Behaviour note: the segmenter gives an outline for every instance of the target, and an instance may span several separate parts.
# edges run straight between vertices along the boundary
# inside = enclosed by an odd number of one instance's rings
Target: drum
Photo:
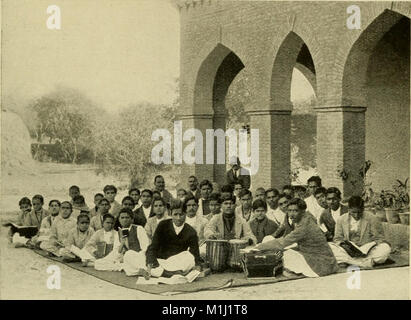
[[[248,240],[232,239],[234,240],[229,240],[229,251],[228,264],[231,268],[240,270],[242,269],[242,265],[241,261],[242,261],[240,250],[241,249],[245,248],[248,244]]]
[[[206,240],[206,259],[209,264],[211,270],[217,272],[222,271],[226,268],[226,264],[228,255],[228,240]]]

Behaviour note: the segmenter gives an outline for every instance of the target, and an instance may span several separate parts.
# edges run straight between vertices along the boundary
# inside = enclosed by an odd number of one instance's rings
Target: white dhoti
[[[329,245],[338,263],[347,263],[351,265],[364,266],[368,267],[375,263],[380,264],[385,262],[388,258],[391,252],[391,247],[386,243],[381,243],[372,248],[366,257],[358,258],[354,258],[349,255],[343,248],[334,243],[330,242]]]
[[[124,254],[123,261],[123,269],[125,272],[127,276],[132,276],[139,275],[141,271],[141,269],[146,269],[146,257],[145,252],[141,251],[137,252],[133,250],[129,250]]]
[[[195,259],[193,255],[188,251],[184,251],[176,255],[172,256],[167,259],[157,259],[160,266],[151,270],[151,275],[155,277],[161,277],[164,270],[172,272],[181,270],[184,274],[194,268],[195,264]]]
[[[296,251],[292,249],[284,250],[283,254],[284,268],[295,273],[304,275],[307,277],[319,277],[311,268],[306,261],[303,255]]]

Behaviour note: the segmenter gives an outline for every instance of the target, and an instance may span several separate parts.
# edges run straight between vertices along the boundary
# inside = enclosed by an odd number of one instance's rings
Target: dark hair
[[[201,182],[199,186],[200,190],[203,186],[207,185],[212,189],[213,189],[213,185],[212,184],[209,180],[206,179],[202,181]]]
[[[209,201],[218,201],[219,204],[221,204],[221,194],[219,193],[212,193],[209,198]]]
[[[140,190],[137,188],[131,188],[128,192],[129,196],[133,191],[136,191],[140,196]]]
[[[90,212],[88,211],[90,210],[82,209],[80,210],[80,214],[84,214],[89,215]]]
[[[348,201],[348,207],[351,208],[355,208],[364,209],[364,200],[359,196],[351,196]]]
[[[306,188],[306,187],[299,185],[297,186],[295,186],[294,189],[295,192],[301,192],[305,193],[307,191]]]
[[[252,192],[250,190],[246,189],[242,189],[239,193],[239,195],[238,195],[240,199],[244,196],[246,195],[250,195],[252,198]]]
[[[327,193],[327,189],[323,187],[318,187],[314,193],[314,196],[320,193],[325,194]]]
[[[328,194],[335,193],[338,198],[341,199],[341,192],[338,188],[334,187],[331,187],[327,189],[326,193]]]
[[[158,191],[154,190],[152,193],[153,200],[160,198],[161,198],[161,193]]]
[[[154,179],[154,181],[155,183],[158,178],[163,178],[164,181],[164,177],[161,175],[156,175]]]
[[[50,207],[52,203],[55,202],[57,203],[59,207],[61,206],[61,202],[58,200],[54,199],[50,201],[49,200],[49,205]]]
[[[229,184],[225,184],[227,185],[223,185],[221,189],[221,193],[233,193],[233,185]]]
[[[101,193],[97,193],[94,195],[94,199],[98,196],[99,196],[103,198],[104,198],[104,195]]]
[[[290,190],[294,191],[294,187],[291,185],[284,185],[282,188],[283,192],[285,190]]]
[[[292,200],[293,198],[292,196],[284,193],[280,193],[282,194],[279,194],[279,198],[277,199],[286,198],[288,200]]]
[[[108,213],[104,215],[102,220],[104,224],[105,220],[106,220],[110,218],[114,220],[115,220],[115,217],[112,215]]]
[[[134,200],[133,198],[129,196],[125,196],[122,200],[121,204],[122,203],[123,205],[124,201],[128,200],[132,202],[133,204],[134,205],[135,205]]]
[[[221,203],[225,201],[231,200],[234,204],[236,201],[236,197],[232,194],[223,194],[221,197]]]
[[[106,203],[110,204],[109,200],[105,198],[101,199],[98,203],[97,206],[100,206],[103,201],[108,202]]]
[[[307,207],[307,206],[304,200],[303,200],[299,198],[293,198],[293,200],[292,198],[288,204],[288,206],[293,205],[297,205],[297,206],[299,210],[303,210],[305,211]]]
[[[37,200],[39,200],[43,205],[44,203],[44,199],[42,195],[36,194],[38,195],[35,195],[32,197],[32,201]]]
[[[127,213],[132,219],[133,217],[133,211],[131,209],[127,208],[122,208],[119,213],[118,218],[119,218],[122,213]]]
[[[322,185],[322,181],[320,177],[318,176],[314,176],[310,177],[307,181],[307,185],[308,184],[311,182],[316,182],[317,186],[317,187],[321,187]]]
[[[264,191],[264,195],[266,191],[265,190],[263,187],[258,187],[256,190],[256,192],[260,190]]]
[[[197,177],[193,175],[192,175],[188,177],[188,179],[193,178],[197,181],[198,181]]]
[[[267,210],[267,204],[264,200],[260,199],[258,199],[254,201],[252,205],[252,210],[254,211],[261,207],[263,207],[266,212]]]
[[[149,193],[150,197],[153,197],[153,192],[149,189],[145,189],[141,191],[141,195],[144,193]]]
[[[154,197],[152,204],[153,204],[153,206],[156,201],[160,201],[162,202],[164,207],[167,207],[167,204],[165,200],[160,196],[161,197],[155,198]]]
[[[178,209],[182,209],[183,212],[185,212],[183,208],[184,204],[181,200],[177,199],[176,199],[172,201],[170,207],[170,212],[172,215],[172,211]]]
[[[268,193],[273,192],[274,192],[274,196],[278,196],[280,195],[279,191],[275,188],[270,188],[265,191],[265,195],[268,195]]]
[[[63,201],[62,203],[61,201],[61,205],[62,207],[64,203],[65,205],[65,203],[69,205],[70,207],[71,212],[73,209],[71,202],[67,201]]]
[[[72,185],[71,187],[70,185],[69,191],[74,190],[78,190],[76,191],[80,192],[80,188],[76,185]]]
[[[77,195],[73,198],[73,202],[78,202],[85,203],[85,200],[83,196],[81,195]]]
[[[117,188],[113,185],[107,185],[103,188],[103,192],[105,193],[111,190],[115,192],[114,193],[118,194],[117,193]]]
[[[88,220],[88,222],[90,222],[90,218],[88,214],[82,213],[80,213],[77,217],[77,223],[81,222],[80,221],[80,219],[84,218]]]
[[[184,195],[187,195],[187,191],[183,188],[179,188],[177,191],[177,193],[181,191],[182,191],[186,194]]]
[[[194,197],[188,197],[184,200],[183,205],[183,212],[186,212],[187,210],[187,205],[189,201],[194,200],[197,205],[198,205],[198,199]]]
[[[24,197],[20,199],[19,202],[19,206],[22,206],[23,204],[27,204],[31,206],[32,205],[30,199],[26,197]]]

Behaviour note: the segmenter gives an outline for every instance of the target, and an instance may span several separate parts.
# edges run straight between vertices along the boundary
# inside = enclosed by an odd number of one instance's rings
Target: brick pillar
[[[278,189],[286,184],[290,184],[290,164],[291,154],[290,141],[291,119],[291,110],[261,110],[257,111],[249,111],[250,119],[250,129],[259,129],[259,170],[251,179],[253,191],[260,186],[266,188],[274,187]]]
[[[202,148],[203,152],[203,164],[187,164],[183,161],[182,176],[180,180],[185,185],[189,176],[194,175],[198,178],[200,183],[203,179],[213,180],[214,169],[212,165],[206,165],[206,129],[213,129],[213,114],[198,114],[194,115],[182,115],[178,117],[182,122],[182,130],[183,134],[188,129],[194,128],[200,130],[203,136],[203,144]],[[190,142],[183,141],[183,153],[185,148]]]
[[[325,187],[338,187],[345,198],[355,194],[361,195],[362,183],[359,176],[360,167],[365,163],[365,107],[357,107],[347,106],[345,107],[327,107],[315,108],[317,112],[317,164],[319,173]],[[340,177],[338,172],[342,168],[348,175],[345,180]]]
[[[213,173],[213,177],[214,181],[220,185],[220,187],[224,185],[226,182],[226,164],[217,164],[217,150],[216,143],[217,145],[217,140],[215,137],[214,142],[214,164],[215,162]],[[226,129],[226,122],[227,114],[225,113],[215,113],[213,117],[213,130],[222,129],[225,133]],[[227,146],[225,149],[226,153],[227,151]],[[227,162],[227,154],[225,157]],[[227,139],[225,139],[225,140],[227,144]]]

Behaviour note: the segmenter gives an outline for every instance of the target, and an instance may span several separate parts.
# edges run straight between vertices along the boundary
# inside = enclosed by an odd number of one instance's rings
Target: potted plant
[[[383,203],[384,209],[386,214],[386,218],[389,223],[394,224],[399,223],[399,217],[398,213],[401,206],[397,196],[394,191],[390,190],[382,190],[381,195],[382,193]]]
[[[410,212],[409,207],[410,204],[409,191],[407,184],[409,179],[408,178],[403,182],[397,179],[398,185],[394,186],[394,190],[398,201],[400,203],[399,216],[400,219],[402,224],[409,225],[409,216]]]
[[[379,193],[374,193],[373,200],[375,210],[375,214],[377,218],[378,219],[382,222],[387,222],[386,215],[384,208],[384,200],[383,193],[381,192]]]

